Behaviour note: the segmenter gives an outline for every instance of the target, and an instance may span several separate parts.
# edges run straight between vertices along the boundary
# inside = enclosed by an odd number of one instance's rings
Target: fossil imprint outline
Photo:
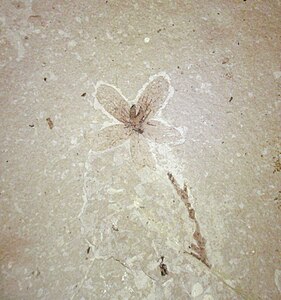
[[[108,126],[100,130],[97,134],[91,133],[86,136],[91,142],[92,150],[99,152],[104,151],[122,144],[127,140],[130,140],[130,150],[132,158],[135,164],[139,166],[145,166],[154,167],[155,161],[149,147],[149,142],[172,144],[180,144],[184,139],[179,131],[162,120],[154,119],[157,115],[165,106],[173,94],[173,90],[171,86],[169,77],[164,73],[160,73],[151,77],[150,79],[139,92],[136,98],[135,104],[130,105],[126,99],[118,89],[112,85],[102,82],[98,82],[96,87],[95,100],[97,100],[103,111],[118,121],[118,124]]]
[[[184,141],[180,131],[164,122],[154,118],[166,105],[173,94],[173,90],[171,86],[169,77],[164,73],[153,75],[138,93],[135,104],[130,105],[126,99],[118,89],[112,85],[100,81],[96,86],[95,100],[100,104],[103,111],[112,117],[119,123],[102,128],[97,134],[89,135],[88,138],[92,140],[92,149],[96,151],[104,151],[122,144],[128,139],[130,139],[130,150],[133,161],[138,165],[144,166],[153,167],[155,162],[150,152],[146,139],[159,143],[179,144]],[[191,206],[188,189],[185,183],[182,189],[170,171],[167,175],[174,188],[188,210],[188,215],[195,225],[193,236],[195,243],[191,243],[188,251],[184,251],[199,260],[209,268],[212,268],[208,259],[206,249],[206,239],[202,236],[199,224],[195,215],[195,211]],[[159,266],[161,270],[161,275],[164,276],[168,274],[167,266],[163,262],[164,256]]]

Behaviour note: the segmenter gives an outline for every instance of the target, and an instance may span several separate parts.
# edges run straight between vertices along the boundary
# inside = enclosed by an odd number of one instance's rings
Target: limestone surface
[[[0,179],[0,299],[203,299],[281,299],[281,277],[280,238],[281,234],[280,147],[280,22],[281,12],[280,1],[221,0],[207,1],[93,0],[73,1],[13,0],[0,2],[0,40],[1,162]]]

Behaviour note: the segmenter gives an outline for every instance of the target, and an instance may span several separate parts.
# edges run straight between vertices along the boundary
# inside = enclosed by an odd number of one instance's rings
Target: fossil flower
[[[157,75],[152,78],[143,88],[140,92],[135,104],[130,105],[123,95],[113,86],[103,83],[98,83],[96,89],[96,98],[104,110],[112,116],[118,123],[101,129],[97,134],[91,134],[87,136],[91,142],[93,151],[103,151],[119,145],[128,140],[130,141],[130,150],[133,162],[138,166],[145,166],[154,167],[155,161],[149,147],[149,142],[176,144],[183,140],[179,131],[163,122],[153,118],[164,107],[171,95],[172,89],[167,75]]]

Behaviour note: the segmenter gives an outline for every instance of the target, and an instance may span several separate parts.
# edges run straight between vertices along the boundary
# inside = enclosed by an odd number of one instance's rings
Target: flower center
[[[143,124],[144,118],[143,111],[140,107],[138,113],[135,105],[132,105],[130,109],[129,116],[129,125],[132,129],[132,130],[137,132],[137,133],[141,134],[144,132],[142,124]]]
[[[132,124],[132,129],[137,132],[137,133],[142,134],[144,131],[140,123],[138,126],[133,126]]]

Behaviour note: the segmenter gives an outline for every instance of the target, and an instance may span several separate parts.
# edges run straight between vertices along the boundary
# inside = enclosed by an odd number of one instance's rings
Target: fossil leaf
[[[96,96],[96,98],[106,111],[119,121],[124,123],[129,121],[129,112],[130,108],[128,102],[124,98],[116,89],[111,86],[104,84],[102,84],[97,87]]]
[[[86,139],[90,142],[93,150],[96,151],[103,151],[119,145],[123,143],[127,139],[129,138],[130,132],[127,128],[125,128],[123,124],[115,124],[117,125],[108,126],[101,130],[97,133],[89,133],[85,134]]]
[[[159,121],[153,120],[149,120],[146,125],[143,136],[157,143],[178,144],[182,142],[183,142],[183,137],[181,133],[175,128],[171,126],[165,124]]]
[[[153,169],[155,166],[155,161],[150,151],[150,150],[149,146],[144,138],[139,134],[134,134],[131,136],[130,143],[130,148],[132,159],[135,164],[138,168],[141,168],[146,166]]]
[[[140,106],[145,113],[145,116],[144,116],[147,120],[152,118],[157,112],[160,108],[161,109],[168,96],[169,92],[170,84],[168,80],[164,77],[162,76],[158,76],[152,81],[148,84],[143,92],[140,96],[137,103],[138,108],[140,108]]]

